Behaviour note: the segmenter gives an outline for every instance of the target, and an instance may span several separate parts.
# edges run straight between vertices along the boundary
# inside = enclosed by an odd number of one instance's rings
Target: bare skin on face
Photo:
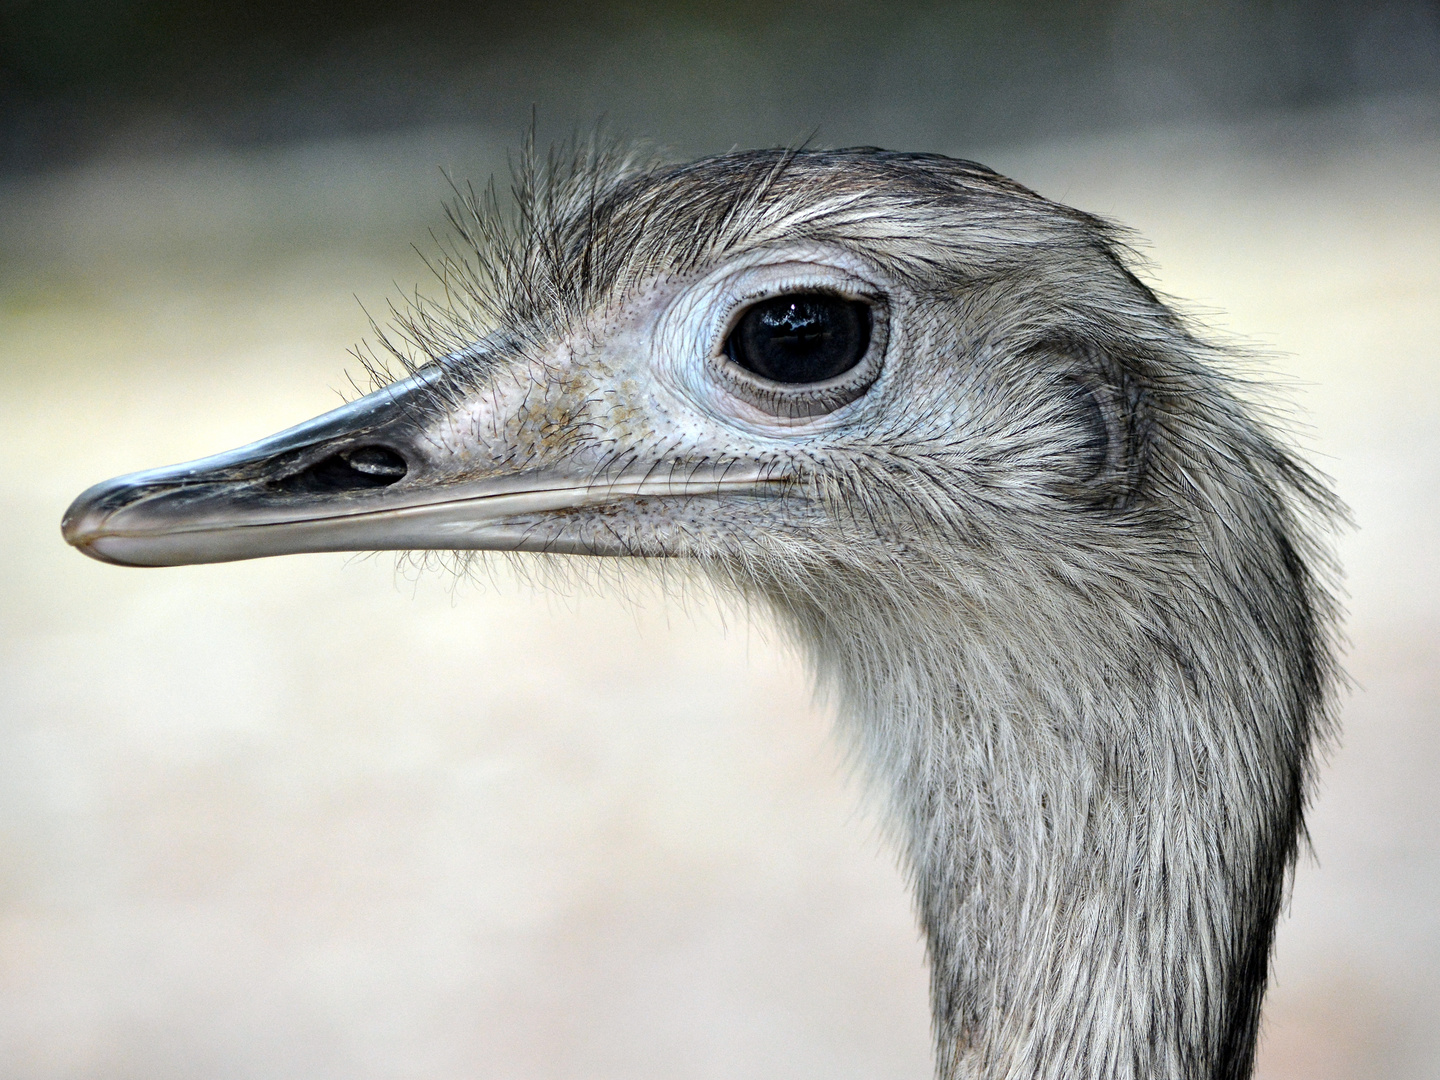
[[[865,150],[736,153],[675,166],[594,152],[561,169],[521,175],[518,224],[471,199],[457,207],[458,242],[441,264],[446,304],[417,306],[402,327],[408,375],[343,408],[234,452],[98,484],[75,501],[62,525],[67,541],[103,561],[148,567],[330,550],[502,550],[683,562],[735,594],[770,607],[841,703],[845,731],[885,790],[929,947],[938,1073],[943,1078],[1233,1078],[1249,1076],[1276,917],[1333,704],[1335,603],[1325,532],[1343,512],[1328,488],[1235,392],[1228,355],[1206,343],[1132,274],[1119,230],[966,161]]]

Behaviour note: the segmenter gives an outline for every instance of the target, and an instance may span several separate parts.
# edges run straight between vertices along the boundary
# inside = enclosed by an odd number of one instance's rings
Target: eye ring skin
[[[880,375],[889,338],[890,309],[885,297],[871,293],[851,293],[837,288],[788,288],[749,297],[732,311],[706,360],[707,367],[724,389],[743,402],[780,418],[797,420],[828,414],[858,399],[873,385]],[[865,304],[869,310],[870,326],[869,342],[865,353],[856,365],[831,379],[807,384],[783,383],[764,378],[740,366],[726,354],[725,345],[741,319],[756,304],[790,294],[826,292],[841,299]]]

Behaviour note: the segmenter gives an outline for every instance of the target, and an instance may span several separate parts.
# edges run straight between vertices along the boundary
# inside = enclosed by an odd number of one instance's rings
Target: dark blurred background
[[[98,153],[149,153],[208,145],[241,146],[457,123],[519,132],[537,112],[542,136],[607,117],[616,127],[661,139],[680,152],[795,141],[814,135],[824,143],[887,141],[910,146],[955,141],[993,145],[1161,122],[1240,119],[1259,110],[1314,108],[1358,96],[1409,94],[1440,88],[1440,4],[1432,0],[1247,0],[1102,0],[948,3],[817,0],[806,4],[677,0],[456,2],[452,0],[287,2],[283,0],[0,0],[0,163],[5,171],[31,171]]]

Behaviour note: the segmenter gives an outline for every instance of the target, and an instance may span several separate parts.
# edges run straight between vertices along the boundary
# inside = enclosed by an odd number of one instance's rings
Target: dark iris
[[[796,293],[761,301],[746,311],[725,343],[725,350],[730,359],[743,368],[771,381],[790,384],[816,383],[831,379],[857,366],[869,347],[871,318],[868,304],[823,293]]]

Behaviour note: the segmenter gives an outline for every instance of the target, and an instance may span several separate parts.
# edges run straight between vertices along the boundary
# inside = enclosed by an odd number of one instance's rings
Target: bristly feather
[[[943,239],[925,229],[887,235],[898,219],[891,214],[937,195],[972,191],[971,224],[1013,224],[1017,215],[1043,221],[1037,205],[1086,225],[1119,249],[1124,231],[1102,219],[1038,199],[1032,192],[981,165],[928,154],[888,152],[866,147],[834,151],[749,151],[675,166],[622,141],[607,141],[597,136],[540,157],[531,138],[512,169],[509,203],[501,200],[493,179],[482,189],[452,185],[455,196],[445,209],[450,231],[426,260],[440,289],[436,296],[418,293],[392,311],[393,333],[374,323],[379,348],[407,372],[449,356],[456,383],[479,374],[466,364],[476,344],[502,328],[508,344],[544,344],[619,294],[658,274],[685,274],[742,246],[842,233],[854,241],[905,240],[910,270],[955,272]],[[363,357],[379,386],[388,385],[395,373],[370,349]],[[846,165],[843,178],[825,165]]]

